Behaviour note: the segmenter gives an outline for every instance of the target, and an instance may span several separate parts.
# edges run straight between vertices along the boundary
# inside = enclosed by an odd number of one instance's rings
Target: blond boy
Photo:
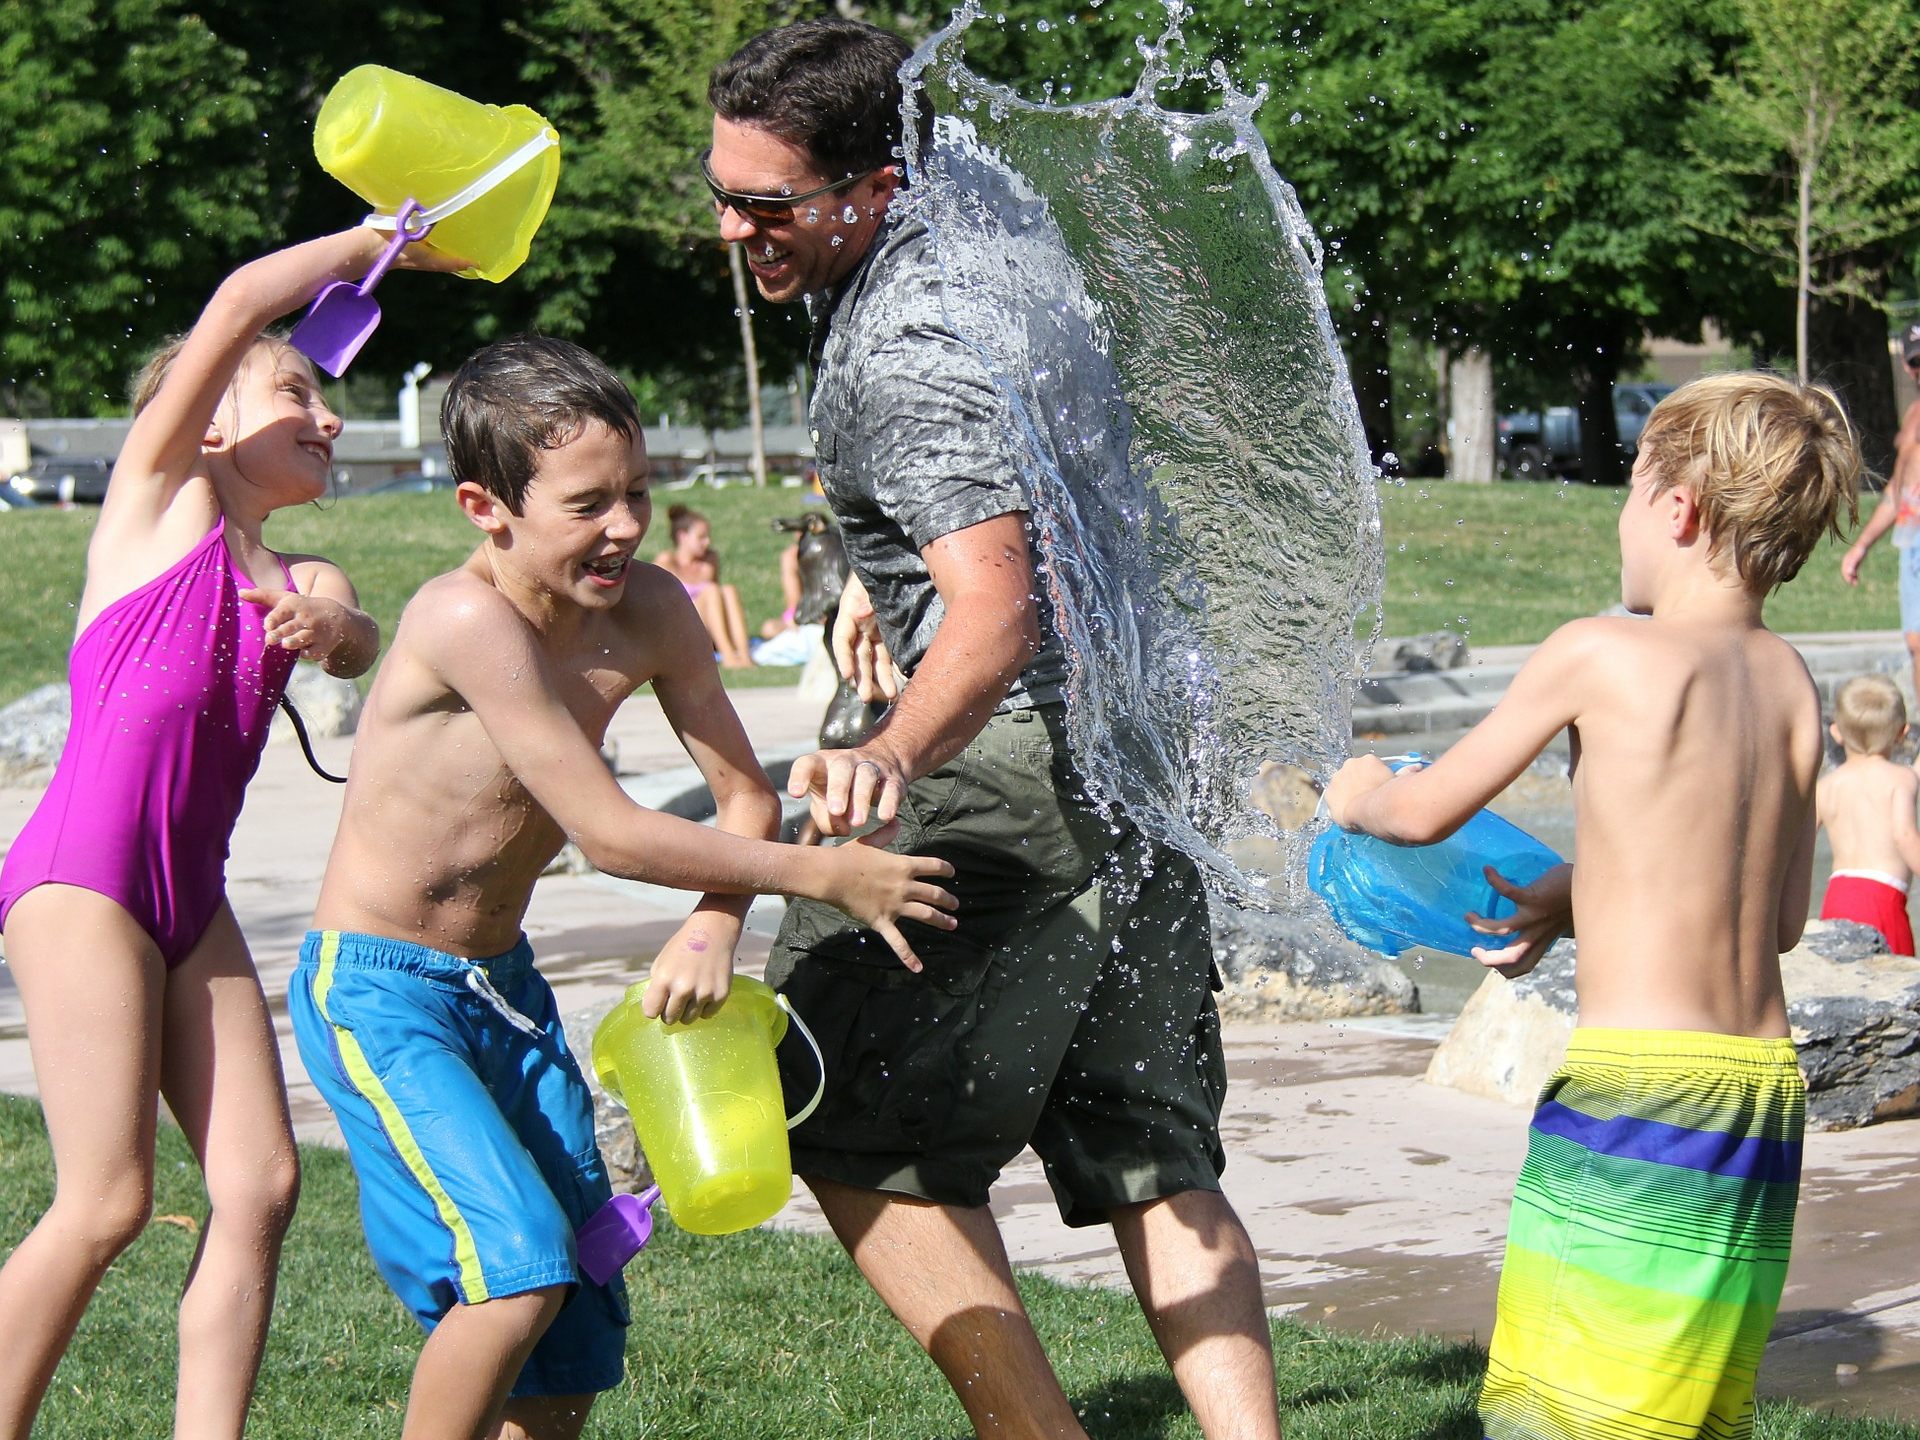
[[[1327,790],[1336,822],[1406,844],[1442,839],[1508,785],[1562,728],[1572,731],[1577,860],[1524,889],[1497,882],[1520,908],[1508,921],[1474,923],[1512,942],[1479,958],[1510,976],[1529,969],[1556,934],[1577,929],[1579,1028],[1537,1108],[1514,1204],[1481,1416],[1489,1440],[1749,1434],[1755,1369],[1781,1293],[1797,1194],[1804,1102],[1777,961],[1800,937],[1808,907],[1821,739],[1819,697],[1798,654],[1762,624],[1762,598],[1793,575],[1853,501],[1859,454],[1834,396],[1769,375],[1737,374],[1700,380],[1669,396],[1650,418],[1619,519],[1623,601],[1636,616],[1575,620],[1542,643],[1492,714],[1430,767],[1392,776],[1377,758],[1349,760]]]
[[[621,1381],[627,1313],[619,1279],[595,1285],[578,1273],[573,1234],[610,1195],[585,1084],[520,927],[537,878],[568,837],[604,872],[707,893],[654,960],[644,1008],[671,1023],[710,1015],[725,999],[747,899],[757,891],[812,896],[873,924],[910,967],[918,964],[896,927],[902,917],[947,929],[952,896],[918,877],[952,874],[947,863],[895,856],[863,843],[818,850],[771,843],[779,804],[719,683],[707,634],[677,580],[635,558],[652,512],[639,416],[625,386],[593,355],[565,341],[522,335],[481,349],[457,373],[442,412],[458,503],[481,537],[463,565],[426,583],[408,605],[361,720],[339,829],[288,1001],[300,1052],[314,1083],[335,1111],[359,1178],[364,1231],[382,1275],[430,1333],[415,1369],[402,1440],[571,1440],[597,1394]],[[719,812],[713,829],[641,808],[624,793],[597,753],[617,706],[645,683],[708,782]]]
[[[1916,798],[1920,791],[1920,775],[1888,758],[1908,729],[1904,701],[1896,685],[1885,675],[1871,674],[1848,679],[1836,693],[1830,734],[1845,750],[1845,760],[1821,778],[1817,791],[1818,821],[1828,832],[1834,867],[1821,910],[1821,918],[1847,920],[1872,926],[1885,938],[1892,954],[1912,956],[1916,950],[1907,910],[1908,882],[1920,866],[1920,830],[1916,830]]]

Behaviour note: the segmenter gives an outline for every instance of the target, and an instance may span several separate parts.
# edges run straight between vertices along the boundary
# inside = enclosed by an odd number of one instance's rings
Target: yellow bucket
[[[461,275],[500,282],[522,265],[553,198],[559,171],[558,135],[544,118],[526,106],[489,106],[384,66],[362,65],[344,75],[327,95],[316,118],[314,148],[319,164],[383,214],[393,215],[408,198],[417,200],[435,227],[426,243],[443,253],[473,262]],[[480,181],[485,190],[439,216],[435,210],[457,201]]]
[[[628,1108],[663,1201],[681,1229],[712,1236],[747,1229],[774,1216],[790,1196],[792,1177],[787,1130],[810,1114],[821,1093],[790,1121],[787,1117],[773,1052],[793,1013],[771,988],[752,977],[734,976],[727,1000],[713,1017],[670,1026],[642,1014],[641,1003],[648,982],[635,983],[596,1029],[591,1048],[594,1070],[604,1088]],[[819,1058],[818,1046],[796,1015],[794,1021]]]

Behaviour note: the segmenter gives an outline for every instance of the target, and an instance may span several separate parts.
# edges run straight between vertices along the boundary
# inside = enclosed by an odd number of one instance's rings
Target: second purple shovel
[[[650,1239],[653,1227],[652,1206],[659,1196],[658,1186],[650,1186],[638,1195],[616,1193],[576,1233],[577,1257],[581,1269],[594,1284],[606,1284]]]
[[[335,281],[323,288],[289,336],[289,343],[334,377],[342,376],[378,324],[382,313],[371,292],[407,244],[423,239],[432,225],[419,222],[421,206],[409,199],[396,215],[393,240],[361,282]]]

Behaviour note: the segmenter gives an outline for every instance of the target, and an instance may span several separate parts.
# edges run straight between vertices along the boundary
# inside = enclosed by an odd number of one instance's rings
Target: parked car
[[[12,485],[36,503],[68,503],[99,504],[104,500],[112,467],[111,460],[94,458],[76,459],[53,457],[33,461],[26,470],[11,478]]]
[[[1579,475],[1581,460],[1581,430],[1577,406],[1556,406],[1542,412],[1524,411],[1502,415],[1497,422],[1497,444],[1503,468],[1520,479]],[[1637,454],[1639,437],[1654,406],[1677,387],[1670,384],[1626,381],[1613,387],[1613,403],[1618,440],[1629,461]]]

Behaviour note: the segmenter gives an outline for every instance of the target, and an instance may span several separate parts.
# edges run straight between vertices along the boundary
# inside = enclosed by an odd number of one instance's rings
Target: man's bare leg
[[[956,1208],[803,1176],[842,1243],[872,1287],[944,1373],[982,1440],[1082,1440],[1087,1436],[1059,1384],[1015,1288],[1011,1267],[995,1222],[987,1208]]]
[[[1130,1279],[1158,1343],[1208,1440],[1277,1440],[1281,1433],[1269,1325],[1263,1302],[1256,1253],[1242,1223],[1222,1195],[1208,1191],[1189,1191],[1160,1200],[1118,1208],[1112,1214],[1115,1235]]]
[[[454,1306],[428,1337],[415,1368],[401,1440],[487,1440],[501,1428],[507,1394],[533,1348],[562,1307],[565,1287],[554,1286],[521,1294]]]

